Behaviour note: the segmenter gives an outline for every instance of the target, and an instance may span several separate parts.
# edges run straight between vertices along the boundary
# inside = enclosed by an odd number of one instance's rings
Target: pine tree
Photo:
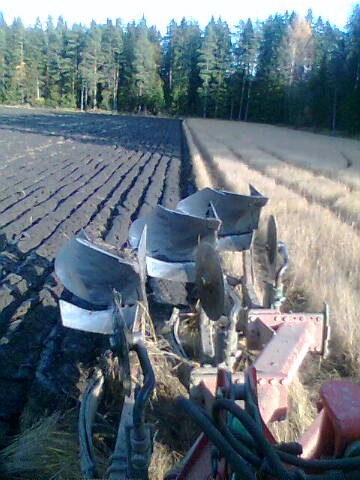
[[[7,26],[4,19],[2,12],[0,12],[0,101],[4,102],[6,99],[6,46]]]
[[[5,60],[6,68],[6,89],[7,91],[6,98],[8,102],[23,103],[26,101],[26,93],[25,89],[26,85],[26,73],[24,55],[25,29],[20,18],[15,18],[10,28],[6,30]]]
[[[243,119],[246,121],[248,116],[252,83],[254,78],[260,37],[258,28],[254,29],[252,22],[249,18],[246,22],[240,22],[237,29],[236,41],[234,51],[234,90],[235,88],[234,95],[238,97],[238,113],[237,117],[239,120]]]
[[[93,109],[97,109],[98,105],[98,83],[100,78],[100,74],[102,62],[101,47],[101,36],[102,34],[101,27],[96,24],[96,22],[92,21],[89,29],[85,31],[83,41],[81,53],[81,61],[79,67],[79,71],[81,79],[82,100],[82,109],[86,109],[88,105]]]
[[[164,89],[167,107],[174,113],[181,114],[187,114],[196,113],[198,106],[198,101],[197,90],[200,85],[200,80],[198,66],[199,49],[201,45],[201,32],[197,23],[189,22],[189,24],[184,17],[179,26],[174,21],[170,23],[163,50],[163,67]]]
[[[161,80],[159,72],[160,63],[160,47],[157,36],[148,29],[144,17],[136,27],[136,34],[133,52],[132,74],[133,80],[133,90],[136,109],[139,112],[147,112],[148,110],[154,113],[163,107],[163,93]]]
[[[60,74],[61,52],[62,43],[61,42],[61,34],[55,27],[51,16],[49,16],[46,23],[45,36],[45,56],[44,89],[44,94],[46,105],[55,106],[60,103]]]
[[[199,58],[199,73],[202,83],[198,90],[203,103],[203,116],[221,116],[225,114],[226,96],[226,85],[227,75],[230,69],[230,48],[231,46],[230,33],[227,23],[219,19],[216,23],[213,17],[206,28]]]
[[[101,72],[102,88],[101,86],[102,103],[104,107],[114,110],[118,110],[118,91],[120,67],[122,61],[123,51],[123,30],[119,19],[117,20],[115,25],[113,25],[111,20],[108,20],[106,26],[103,28],[101,40],[101,47],[102,61]]]
[[[344,95],[344,101],[341,109],[342,121],[345,128],[352,133],[360,131],[360,110],[358,106],[360,105],[360,5],[358,4],[354,6],[354,7],[347,26],[347,36],[345,37],[347,41],[345,46],[347,55],[346,62],[348,78],[344,86],[346,92]]]
[[[39,17],[35,23],[34,27],[27,29],[25,36],[25,59],[27,83],[27,98],[30,103],[34,105],[40,105],[44,102],[43,93],[44,81],[45,59],[45,53],[46,49],[45,45],[45,35]]]
[[[338,105],[341,98],[341,84],[344,80],[346,75],[345,55],[345,46],[342,33],[336,28],[331,26],[329,22],[324,23],[320,17],[313,27],[315,42],[315,59],[309,82],[309,90],[311,94],[309,105],[309,109],[311,113],[311,120],[316,126],[328,128],[335,130],[336,128],[338,111]]]
[[[262,34],[259,50],[258,62],[254,87],[254,103],[253,114],[257,120],[268,122],[283,122],[285,118],[285,114],[286,80],[286,72],[281,68],[284,64],[283,51],[282,47],[289,20],[289,14],[271,16],[263,23]]]
[[[75,107],[77,104],[77,87],[78,67],[80,61],[78,47],[78,38],[77,25],[70,29],[60,16],[56,29],[60,38],[60,46],[59,66],[60,72],[58,88],[59,88],[60,101],[60,105],[71,107]]]

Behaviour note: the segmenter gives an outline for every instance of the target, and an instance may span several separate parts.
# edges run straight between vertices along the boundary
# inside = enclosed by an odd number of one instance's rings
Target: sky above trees
[[[209,0],[202,2],[191,0],[182,0],[178,2],[173,2],[161,0],[138,0],[131,2],[116,2],[112,0],[103,0],[99,2],[64,0],[57,2],[50,2],[43,0],[0,0],[0,10],[3,14],[7,23],[11,23],[15,17],[19,16],[25,25],[34,24],[37,17],[44,21],[50,14],[55,20],[60,15],[70,24],[77,23],[90,24],[92,19],[99,23],[105,23],[107,18],[115,19],[120,17],[125,24],[133,20],[137,21],[144,15],[149,25],[155,25],[164,34],[171,19],[179,21],[184,17],[197,21],[203,29],[213,15],[217,19],[219,16],[231,26],[237,25],[240,19],[248,18],[264,20],[270,15],[278,12],[283,14],[286,10],[295,11],[304,16],[310,7],[313,11],[314,17],[320,17],[339,27],[344,27],[351,12],[353,4],[357,3],[351,0],[257,0],[252,2],[243,0]]]

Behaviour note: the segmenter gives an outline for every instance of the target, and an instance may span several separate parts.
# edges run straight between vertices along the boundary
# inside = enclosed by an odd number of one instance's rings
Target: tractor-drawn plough
[[[155,387],[155,377],[141,331],[143,311],[147,308],[147,280],[151,277],[174,285],[178,282],[188,285],[200,305],[199,322],[199,338],[201,366],[193,369],[190,384],[190,398],[177,398],[177,406],[191,417],[202,432],[181,463],[166,476],[166,480],[305,479],[360,479],[360,386],[347,380],[327,381],[320,389],[319,413],[312,425],[297,443],[277,443],[268,427],[273,422],[286,419],[289,388],[307,353],[327,356],[330,331],[328,308],[320,313],[293,313],[284,311],[283,276],[288,266],[288,253],[286,245],[278,240],[276,221],[271,216],[268,223],[267,244],[268,276],[264,301],[258,299],[254,282],[252,248],[261,210],[268,200],[251,186],[249,195],[242,195],[206,188],[180,201],[175,211],[158,206],[149,214],[134,221],[129,230],[128,241],[129,248],[120,253],[112,247],[92,242],[84,232],[69,240],[60,251],[55,262],[56,273],[68,291],[73,294],[74,302],[59,300],[63,326],[108,335],[113,355],[118,358],[124,399],[115,449],[109,463],[106,477],[114,480],[147,479],[152,450],[152,427],[146,422],[145,409]],[[82,399],[79,418],[80,463],[84,478],[97,478],[97,473],[92,434],[94,418],[102,397],[105,376],[97,368]],[[175,307],[170,319],[166,321],[167,338],[177,355],[189,358],[178,332],[181,316]],[[240,279],[225,273],[221,259],[222,252],[241,252],[243,273]],[[243,347],[246,341],[246,349],[256,352],[256,359],[250,367],[241,372]],[[134,388],[132,359],[134,355],[138,358],[142,381],[141,388]]]

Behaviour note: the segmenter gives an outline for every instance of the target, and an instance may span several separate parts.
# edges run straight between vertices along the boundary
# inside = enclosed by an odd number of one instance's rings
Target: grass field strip
[[[357,231],[343,221],[328,209],[318,204],[310,202],[304,197],[283,185],[279,185],[275,179],[240,161],[239,156],[234,154],[226,145],[228,138],[225,125],[218,126],[214,121],[214,129],[218,128],[216,135],[200,121],[190,120],[188,124],[197,141],[201,143],[210,167],[212,185],[240,193],[247,192],[247,184],[251,183],[270,199],[264,210],[261,224],[264,231],[268,214],[275,214],[278,221],[280,238],[288,245],[292,261],[289,277],[288,295],[303,296],[303,307],[310,311],[322,310],[322,301],[326,301],[330,304],[333,333],[332,349],[334,366],[344,375],[359,375],[359,356],[360,328],[358,320],[358,307],[360,300],[360,239]],[[209,185],[208,179],[202,179],[201,186]],[[222,142],[216,141],[221,136]],[[242,152],[238,143],[237,148]],[[220,173],[216,179],[216,172]]]

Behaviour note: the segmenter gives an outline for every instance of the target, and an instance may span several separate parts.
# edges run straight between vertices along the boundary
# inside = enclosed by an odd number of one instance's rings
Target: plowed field
[[[84,228],[91,236],[113,244],[120,249],[126,242],[129,222],[158,203],[173,208],[180,199],[181,176],[186,174],[186,169],[182,169],[182,134],[180,121],[163,119],[92,114],[61,113],[7,108],[0,108],[0,228],[1,238],[0,261],[1,276],[0,303],[0,418],[4,430],[15,423],[25,408],[33,414],[50,404],[78,395],[77,381],[80,377],[80,371],[90,366],[103,342],[100,336],[67,330],[60,326],[57,300],[63,289],[53,273],[53,261],[59,248],[68,238]]]

